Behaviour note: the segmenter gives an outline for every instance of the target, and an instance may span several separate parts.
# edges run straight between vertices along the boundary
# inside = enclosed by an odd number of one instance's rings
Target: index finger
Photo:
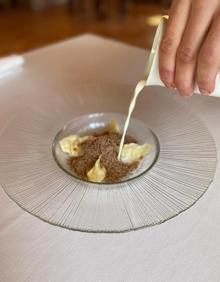
[[[176,56],[177,50],[181,40],[186,25],[190,10],[191,4],[190,0],[181,1],[177,0],[174,0],[172,3],[169,19],[168,19],[163,36],[160,47],[159,58],[159,70],[161,79],[164,83],[169,88],[174,86],[174,80],[175,66]]]

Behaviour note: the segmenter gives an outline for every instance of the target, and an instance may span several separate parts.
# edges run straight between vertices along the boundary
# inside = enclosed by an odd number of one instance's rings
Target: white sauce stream
[[[131,116],[135,107],[136,103],[136,101],[140,93],[143,89],[146,83],[146,80],[140,80],[136,86],[134,93],[134,95],[129,106],[128,116],[127,116],[124,127],[123,132],[122,138],[121,139],[119,148],[118,159],[120,160],[122,150],[124,143],[125,138],[129,124]]]
[[[155,55],[156,49],[157,48],[159,43],[158,39],[160,38],[160,34],[158,34],[162,31],[159,29],[157,29],[157,30],[153,44],[150,54],[147,61],[145,70],[144,74],[144,79],[139,81],[136,86],[133,97],[129,106],[128,116],[127,116],[124,127],[123,132],[123,134],[120,143],[118,156],[118,160],[120,160],[122,150],[124,143],[125,138],[130,121],[130,119],[136,104],[136,101],[140,93],[143,89],[147,83],[149,74],[152,66]]]

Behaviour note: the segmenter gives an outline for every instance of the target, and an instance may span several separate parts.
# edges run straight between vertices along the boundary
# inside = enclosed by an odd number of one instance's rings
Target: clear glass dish
[[[111,121],[112,118],[116,119],[120,129],[120,133],[122,133],[124,124],[125,122],[126,116],[118,113],[95,113],[87,115],[83,115],[72,120],[65,125],[56,135],[52,145],[52,150],[54,158],[58,165],[66,172],[76,178],[80,179],[74,172],[70,167],[68,163],[69,156],[61,150],[59,143],[60,140],[67,136],[74,134],[81,136],[85,136],[102,130],[106,128],[107,124]],[[159,152],[159,142],[156,136],[151,129],[148,128],[146,124],[142,121],[135,118],[131,118],[131,119],[127,134],[131,136],[137,140],[139,145],[140,144],[148,143],[152,145],[152,148],[149,154],[146,155],[141,161],[137,169],[136,169],[125,178],[116,183],[120,183],[127,181],[132,180],[145,173],[153,166],[158,158]],[[105,183],[110,185],[115,183],[109,183]]]
[[[182,106],[182,99],[178,99],[166,92],[146,87],[141,94],[134,113],[128,133],[138,139],[139,143],[146,142],[154,144],[155,151],[144,161],[134,176],[130,175],[126,181],[114,184],[94,183],[78,180],[65,166],[65,159],[57,151],[57,141],[70,133],[84,134],[97,128],[103,127],[112,117],[113,112],[124,113],[116,117],[122,129],[124,120],[134,87],[114,84],[82,85],[74,86],[71,79],[71,85],[61,84],[62,88],[43,93],[42,97],[30,102],[30,96],[26,96],[23,110],[16,109],[1,131],[0,146],[0,181],[5,192],[14,201],[24,210],[48,223],[64,228],[89,232],[123,232],[159,224],[181,213],[196,203],[201,196],[205,193],[212,182],[215,174],[217,158],[215,142],[209,131],[202,121],[186,107]],[[100,108],[103,113],[90,115],[91,112],[99,112]]]

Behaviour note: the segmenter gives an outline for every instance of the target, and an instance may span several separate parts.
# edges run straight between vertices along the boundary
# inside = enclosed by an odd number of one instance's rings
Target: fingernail
[[[170,90],[174,90],[175,89],[171,86],[173,85],[170,85],[166,87]]]
[[[175,85],[172,83],[169,88],[173,90],[175,90]]]
[[[186,93],[180,96],[187,98],[192,97],[193,94],[191,93]]]
[[[193,91],[191,90],[179,90],[181,96],[186,97],[191,97],[193,95]]]
[[[207,96],[211,93],[210,92],[204,89],[201,89],[201,93],[203,96]]]

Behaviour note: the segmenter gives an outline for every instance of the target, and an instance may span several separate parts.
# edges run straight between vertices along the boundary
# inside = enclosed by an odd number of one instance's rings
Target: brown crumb
[[[101,158],[101,162],[104,167],[106,168],[107,172],[105,180],[107,182],[114,182],[118,181],[123,178],[135,169],[137,168],[139,162],[137,162],[130,164],[126,164],[118,160],[117,156],[117,152],[113,150],[110,150],[102,154]]]
[[[93,134],[93,138],[88,139],[80,145],[82,153],[82,155],[77,157],[70,158],[70,165],[76,175],[85,180],[87,179],[87,173],[94,165],[97,160],[101,154],[100,163],[105,167],[107,172],[105,182],[114,182],[118,181],[123,178],[127,175],[132,171],[137,168],[138,162],[130,164],[126,164],[122,162],[117,159],[117,152],[121,139],[121,135],[117,133],[102,132]],[[138,143],[133,137],[126,136],[125,140],[125,144],[132,143]]]

